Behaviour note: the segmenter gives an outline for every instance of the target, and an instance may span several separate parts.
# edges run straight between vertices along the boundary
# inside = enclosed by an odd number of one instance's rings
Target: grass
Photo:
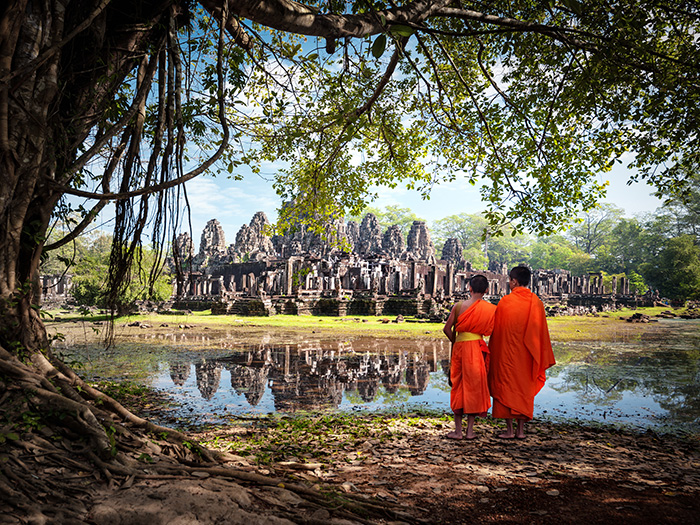
[[[171,326],[187,325],[194,328],[202,328],[227,330],[252,329],[274,330],[278,332],[298,332],[302,331],[327,334],[340,333],[351,335],[370,335],[380,337],[414,338],[419,337],[445,337],[442,333],[442,324],[428,322],[407,317],[407,321],[402,323],[393,322],[396,316],[349,316],[345,317],[281,315],[267,317],[257,316],[212,315],[210,310],[185,314],[166,315],[160,314],[145,314],[117,317],[116,324],[123,325],[137,321],[157,327],[163,324]],[[62,314],[58,312],[50,312],[55,319],[47,321],[47,325],[81,322],[91,323],[108,321],[108,316],[104,315],[87,316]]]
[[[208,310],[176,315],[148,314],[118,317],[116,323],[120,326],[137,321],[156,327],[167,324],[169,328],[185,326],[198,329],[237,331],[251,334],[261,332],[274,332],[279,336],[289,333],[309,333],[328,336],[366,336],[392,338],[431,339],[440,339],[444,337],[441,323],[420,321],[407,317],[404,323],[393,323],[395,316],[349,316],[345,317],[280,315],[265,317],[247,317],[231,315],[214,315]],[[551,340],[561,342],[591,340],[606,341],[635,338],[649,328],[649,324],[621,322],[621,318],[626,318],[638,312],[652,317],[668,309],[667,307],[625,309],[603,313],[598,316],[567,316],[548,318]],[[50,312],[61,320],[48,321],[47,325],[63,325],[69,322],[93,323],[107,321],[106,315],[84,316],[62,314],[58,312]]]
[[[224,426],[210,428],[200,434],[201,444],[207,447],[231,452],[240,456],[249,457],[260,466],[283,461],[312,462],[319,461],[333,465],[337,463],[350,463],[361,458],[369,453],[369,449],[388,440],[405,438],[407,429],[442,429],[451,422],[451,417],[439,411],[428,411],[407,414],[390,412],[369,414],[345,413],[315,413],[291,416],[272,415],[255,418],[243,435],[239,432],[229,435],[230,427]],[[234,426],[241,421],[233,418],[230,423]]]

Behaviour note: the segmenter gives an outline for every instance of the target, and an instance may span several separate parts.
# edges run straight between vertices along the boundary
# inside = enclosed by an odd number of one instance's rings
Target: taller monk
[[[546,381],[545,371],[555,364],[543,303],[528,287],[531,277],[531,272],[527,267],[519,266],[512,269],[509,274],[509,284],[511,292],[500,300],[496,309],[493,332],[489,340],[490,364],[488,375],[488,385],[493,400],[492,417],[506,419],[507,431],[497,436],[504,439],[525,438],[525,423],[533,418],[534,398]],[[517,420],[517,429],[514,433],[513,419]]]

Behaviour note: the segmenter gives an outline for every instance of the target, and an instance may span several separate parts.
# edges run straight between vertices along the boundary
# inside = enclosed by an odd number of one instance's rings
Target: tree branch
[[[384,32],[391,24],[400,24],[404,25],[421,20],[433,15],[437,10],[449,4],[452,0],[416,0],[398,8],[354,15],[318,14],[317,9],[291,0],[270,0],[263,2],[256,0],[227,0],[230,12],[275,29],[311,36],[319,36],[331,40],[343,37],[363,37]],[[384,19],[387,25],[382,25]]]

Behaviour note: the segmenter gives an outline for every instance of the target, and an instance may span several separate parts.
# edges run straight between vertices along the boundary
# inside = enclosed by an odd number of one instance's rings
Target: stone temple
[[[486,270],[476,270],[462,256],[462,246],[458,239],[447,239],[441,254],[437,255],[425,222],[414,221],[405,239],[400,228],[394,224],[383,233],[375,215],[367,214],[360,223],[340,220],[327,226],[323,234],[314,233],[302,227],[287,235],[270,235],[270,224],[264,212],[257,212],[249,223],[240,228],[233,244],[226,245],[224,230],[216,219],[209,220],[201,235],[199,251],[195,253],[192,239],[188,233],[181,233],[174,244],[171,264],[176,276],[173,307],[180,309],[210,309],[217,314],[229,313],[245,315],[304,314],[329,315],[410,315],[443,319],[454,301],[466,298],[468,279],[479,272],[490,281],[486,299],[496,302],[508,292],[507,267],[495,264]],[[604,290],[602,274],[597,273],[575,276],[564,270],[534,270],[531,288],[547,303],[551,315],[584,313],[645,304],[645,297],[630,296],[628,281],[613,282],[614,293]]]

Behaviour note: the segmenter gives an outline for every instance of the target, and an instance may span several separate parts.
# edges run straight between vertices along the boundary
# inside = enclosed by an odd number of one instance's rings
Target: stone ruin
[[[235,243],[227,246],[223,229],[216,219],[209,220],[202,234],[199,251],[195,256],[190,236],[184,232],[177,239],[171,264],[180,268],[174,288],[174,309],[212,309],[212,313],[232,313],[244,315],[303,314],[332,315],[408,315],[443,320],[454,301],[466,298],[468,281],[472,275],[479,273],[488,277],[489,287],[486,298],[495,303],[508,292],[508,267],[500,263],[491,264],[488,270],[476,270],[463,258],[461,242],[455,238],[448,239],[438,260],[426,223],[419,221],[413,223],[405,241],[400,228],[394,224],[382,233],[377,217],[368,213],[360,223],[340,220],[330,224],[321,235],[301,227],[286,235],[270,235],[270,225],[264,213],[258,211],[248,225],[243,225],[237,233]],[[550,315],[593,313],[629,306],[646,306],[645,297],[630,296],[628,281],[613,282],[614,294],[603,289],[602,273],[574,276],[564,270],[534,270],[531,289],[543,299]]]

